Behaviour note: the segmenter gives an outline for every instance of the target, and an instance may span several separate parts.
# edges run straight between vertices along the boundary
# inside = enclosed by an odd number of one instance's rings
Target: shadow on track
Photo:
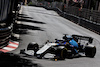
[[[18,14],[18,17],[30,19],[34,19],[31,17],[27,17],[27,15],[23,14]]]
[[[13,33],[22,35],[24,34],[28,34],[31,33],[27,31],[29,30],[33,30],[43,31],[45,31],[40,28],[41,27],[27,25],[21,24],[14,24],[13,29]],[[11,40],[17,41],[22,39],[17,39],[16,37],[12,36],[11,35]]]
[[[10,53],[6,53],[0,52],[0,66],[3,67],[43,67],[41,65],[36,63],[32,62],[33,61],[25,58],[22,58],[21,56],[14,54]]]
[[[47,24],[45,23],[40,21],[32,20],[34,18],[30,17],[26,17],[28,16],[24,14],[19,14],[18,17],[20,17],[16,20],[21,21],[22,21],[34,23],[43,24]]]
[[[16,29],[16,31],[14,31],[14,33],[19,34],[28,34],[27,30],[28,31],[27,29]]]
[[[29,30],[36,30],[45,31],[40,28],[40,27],[27,25],[21,24],[20,23],[18,28],[22,29],[26,29],[26,31]],[[15,26],[15,28],[16,28],[16,27]]]
[[[25,18],[20,18],[22,19],[18,19],[18,21],[30,22],[33,23],[42,24],[46,24],[46,23],[34,20],[30,20]]]

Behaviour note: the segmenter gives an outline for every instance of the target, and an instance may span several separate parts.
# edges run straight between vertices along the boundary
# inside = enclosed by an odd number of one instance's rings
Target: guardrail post
[[[76,24],[80,24],[81,20],[81,9],[79,7],[79,12],[78,23]]]

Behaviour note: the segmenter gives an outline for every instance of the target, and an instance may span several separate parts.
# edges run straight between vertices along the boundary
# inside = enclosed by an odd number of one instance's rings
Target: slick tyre
[[[35,54],[36,54],[36,53],[39,49],[39,45],[37,43],[33,42],[29,43],[29,45],[27,46],[27,50],[34,50]]]
[[[61,52],[61,57],[59,57],[63,60],[65,60],[67,54],[67,50],[66,49],[62,49]]]
[[[96,52],[96,47],[94,46],[95,47],[86,46],[85,49],[85,54],[88,58],[89,57],[93,58],[95,56]]]

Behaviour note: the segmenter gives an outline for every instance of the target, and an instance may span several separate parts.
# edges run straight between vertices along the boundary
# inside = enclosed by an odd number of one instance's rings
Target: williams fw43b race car
[[[27,46],[27,51],[24,50],[26,49],[21,50],[20,52],[21,54],[32,55],[40,59],[45,58],[49,58],[63,60],[66,58],[73,58],[81,55],[80,54],[80,53],[84,54],[86,57],[90,57],[93,58],[95,56],[96,52],[96,48],[93,44],[92,46],[93,38],[91,37],[89,37],[77,35],[69,35],[65,34],[62,38],[62,40],[55,39],[55,42],[49,42],[49,40],[44,44],[46,45],[43,45],[40,49],[39,46],[37,43],[33,42],[29,43],[28,48]]]

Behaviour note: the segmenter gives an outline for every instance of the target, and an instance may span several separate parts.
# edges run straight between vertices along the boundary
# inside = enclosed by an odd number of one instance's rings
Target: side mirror
[[[49,41],[48,39],[45,43],[45,44],[49,43]]]
[[[54,39],[57,40],[59,39]]]

